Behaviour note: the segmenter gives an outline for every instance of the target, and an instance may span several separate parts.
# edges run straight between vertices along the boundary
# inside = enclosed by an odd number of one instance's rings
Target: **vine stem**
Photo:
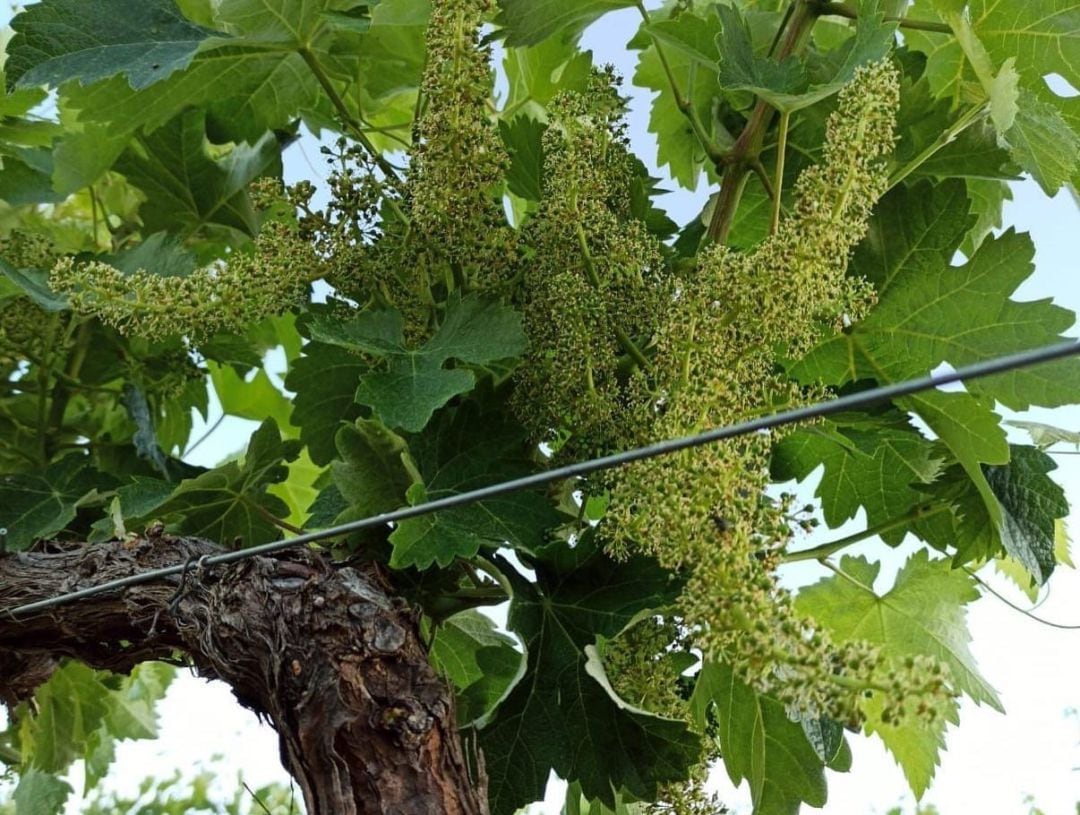
[[[895,529],[902,528],[914,521],[928,518],[950,509],[946,503],[936,505],[921,505],[902,515],[869,527],[862,531],[838,540],[801,551],[786,553],[781,557],[784,564],[812,560],[821,560],[859,542],[884,534]]]
[[[727,239],[750,172],[762,149],[766,133],[775,113],[774,109],[763,100],[758,100],[743,130],[726,159],[727,166],[721,184],[721,188],[710,221],[706,237],[710,243],[723,244]],[[799,51],[804,45],[817,16],[817,7],[809,0],[793,0],[794,4],[776,54],[777,61],[781,61]]]
[[[785,164],[785,159],[790,121],[790,111],[785,111],[780,115],[777,149],[777,154],[772,196],[772,211],[769,234],[774,235],[778,232],[780,218]]]
[[[5,745],[0,745],[0,761],[10,766],[15,766],[22,763],[22,759],[19,752]]]
[[[649,35],[669,84],[679,110],[687,118],[696,137],[710,161],[718,168],[728,160],[729,154],[723,150],[711,139],[690,98],[682,93],[660,39],[650,31]],[[651,16],[644,4],[644,0],[637,0],[635,4],[645,24],[651,26]]]
[[[351,130],[359,143],[372,157],[384,174],[396,180],[401,180],[398,172],[381,154],[370,140],[359,121],[355,118],[342,97],[310,48],[304,46],[298,52],[320,85],[343,120],[344,124]]]
[[[884,15],[884,21],[898,23],[899,27],[914,30],[918,30],[930,32],[951,34],[952,30],[947,24],[930,21],[913,19],[895,15]],[[858,20],[858,12],[854,9],[841,2],[823,2],[818,5],[820,16],[838,16],[853,20]]]
[[[989,113],[989,102],[983,102],[968,109],[944,131],[939,135],[937,139],[913,159],[897,170],[890,176],[887,188],[891,189],[904,180],[942,149],[950,144],[969,127]]]

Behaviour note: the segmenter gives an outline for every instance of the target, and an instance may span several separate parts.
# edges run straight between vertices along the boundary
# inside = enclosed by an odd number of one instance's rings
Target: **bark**
[[[282,761],[302,790],[309,815],[482,815],[487,812],[483,769],[470,771],[458,734],[451,691],[432,669],[419,634],[417,614],[391,591],[374,566],[341,566],[302,548],[273,558],[261,557],[189,575],[177,600],[170,608],[180,582],[178,577],[95,597],[21,621],[0,618],[0,699],[10,705],[29,696],[52,673],[61,657],[76,658],[92,666],[123,672],[146,660],[186,655],[201,675],[228,682],[240,703],[270,721],[279,734]],[[162,536],[125,543],[59,546],[0,557],[0,608],[7,608],[219,550],[207,541]]]

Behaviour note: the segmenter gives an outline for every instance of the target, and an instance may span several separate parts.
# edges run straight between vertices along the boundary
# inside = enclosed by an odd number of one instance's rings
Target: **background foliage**
[[[678,186],[724,185],[700,219],[678,226],[652,205],[660,184],[626,148],[618,93],[577,44],[582,27],[634,0],[377,0],[92,0],[44,0],[18,15],[7,47],[0,133],[3,260],[0,266],[0,522],[11,550],[48,538],[101,541],[142,530],[151,520],[237,548],[469,489],[572,458],[739,418],[763,410],[1054,342],[1075,318],[1054,304],[1012,299],[1033,269],[1030,237],[995,230],[1010,181],[1027,172],[1049,195],[1077,181],[1080,138],[1075,102],[1050,77],[1078,86],[1080,5],[1064,0],[673,3],[642,16],[634,84],[651,92],[657,162]],[[458,690],[463,733],[487,752],[493,812],[509,812],[541,795],[550,769],[572,782],[567,812],[639,811],[651,805],[710,812],[698,784],[703,760],[721,757],[732,781],[748,780],[757,813],[786,813],[826,802],[826,773],[849,771],[848,730],[882,738],[918,796],[929,786],[958,695],[1001,706],[971,658],[964,608],[980,595],[976,570],[991,562],[1031,591],[1069,560],[1064,501],[1047,448],[1070,438],[1032,425],[1030,445],[1008,444],[997,408],[1053,407],[1078,402],[1078,365],[1059,363],[824,421],[787,434],[549,492],[525,493],[422,519],[335,547],[382,561],[431,627],[433,660]],[[154,736],[153,706],[170,674],[154,664],[125,679],[67,664],[0,737],[3,760],[18,773],[16,813],[55,813],[70,792],[61,776],[74,759],[86,759],[90,787],[107,771],[115,739]],[[771,579],[782,562],[831,556],[839,547],[800,552],[799,527],[842,525],[861,511],[886,546],[911,535],[926,543],[887,587],[867,558],[825,560],[833,574],[790,598]],[[228,414],[262,421],[242,458],[207,470],[186,463],[194,410],[206,415],[210,387]],[[280,155],[303,127],[325,136],[332,173],[328,205],[308,186],[280,189]],[[766,484],[805,478],[824,466],[817,505],[800,510]],[[493,94],[490,50],[476,31],[498,40],[506,90]],[[475,609],[510,599],[508,638]],[[287,399],[264,368],[268,352],[285,357]]]

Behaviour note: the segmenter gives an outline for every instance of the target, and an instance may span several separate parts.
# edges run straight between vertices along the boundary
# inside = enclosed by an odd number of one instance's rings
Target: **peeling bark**
[[[186,654],[201,675],[227,682],[240,702],[271,722],[279,734],[282,761],[301,787],[309,815],[486,815],[486,784],[481,770],[471,777],[457,730],[451,691],[432,669],[419,634],[417,617],[404,601],[394,597],[375,567],[340,567],[308,549],[297,549],[272,558],[260,557],[190,575],[172,611],[170,605],[180,583],[177,577],[92,598],[21,621],[0,619],[0,699],[9,705],[25,698],[52,673],[60,657],[76,658],[94,667],[124,672],[145,660]],[[206,541],[161,536],[128,543],[68,546],[0,557],[0,607],[10,607],[220,550]]]

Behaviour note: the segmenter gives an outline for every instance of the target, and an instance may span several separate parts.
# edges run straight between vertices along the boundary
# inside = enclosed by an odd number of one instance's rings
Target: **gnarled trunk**
[[[202,675],[227,682],[243,705],[266,717],[279,732],[282,761],[301,787],[309,815],[480,815],[487,812],[483,768],[468,767],[456,728],[452,693],[431,667],[419,635],[417,617],[407,604],[392,595],[374,567],[337,566],[310,550],[300,549],[271,558],[259,557],[200,573],[193,567],[177,597],[178,577],[91,598],[19,621],[0,618],[0,699],[10,705],[33,692],[50,674],[61,657],[72,657],[98,668],[124,671],[145,660],[185,653]],[[8,608],[219,550],[207,541],[161,537],[91,546],[58,546],[0,557],[0,608]]]

